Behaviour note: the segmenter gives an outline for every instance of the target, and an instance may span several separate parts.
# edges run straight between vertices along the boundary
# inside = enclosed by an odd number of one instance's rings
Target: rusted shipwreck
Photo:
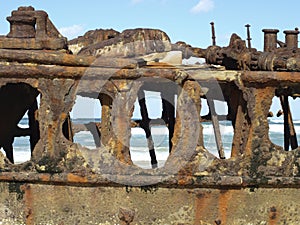
[[[229,46],[224,48],[217,46],[213,34],[213,45],[205,49],[195,48],[182,42],[172,44],[164,31],[139,29],[118,32],[113,30],[91,31],[84,36],[69,42],[61,36],[44,11],[37,11],[30,7],[20,7],[7,18],[11,26],[9,34],[0,37],[0,125],[0,143],[7,155],[0,154],[0,218],[1,224],[298,224],[300,220],[299,212],[300,154],[289,105],[289,97],[297,98],[300,93],[300,56],[298,46],[298,30],[286,31],[286,42],[277,41],[277,30],[265,30],[265,48],[262,53],[251,47],[250,36],[247,43],[236,35],[232,36]],[[91,150],[73,142],[73,136],[76,130],[69,113],[76,101],[76,94],[100,100],[102,108],[101,123],[91,125],[98,148]],[[156,122],[168,124],[170,153],[164,166],[156,168],[155,153],[151,137],[151,119],[148,115],[143,90],[152,90],[161,92],[163,108],[162,119]],[[153,169],[143,169],[133,164],[130,155],[130,130],[132,126],[140,126],[145,130]],[[281,98],[284,117],[284,147],[273,144],[269,137],[268,116],[273,97]],[[13,138],[24,135],[30,136],[31,159],[21,164],[13,164]],[[219,120],[230,120],[234,129],[231,156],[225,159],[219,127]],[[202,120],[211,121],[214,127],[219,157],[213,155],[204,145]],[[188,58],[192,56],[206,58],[207,65],[181,65],[181,58]],[[213,100],[227,102],[229,115],[217,115]],[[143,118],[138,121],[132,121],[133,106],[138,97]],[[201,98],[208,102],[210,113],[201,118]],[[25,113],[28,113],[28,128],[21,128],[17,125]],[[179,59],[168,60],[168,54],[175,50]]]

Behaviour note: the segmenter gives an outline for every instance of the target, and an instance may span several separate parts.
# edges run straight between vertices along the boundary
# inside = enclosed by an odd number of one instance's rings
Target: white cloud
[[[75,38],[80,35],[83,35],[84,28],[83,25],[74,25],[67,27],[63,27],[58,29],[61,34],[69,39],[71,39]]]
[[[191,10],[192,13],[196,13],[205,12],[211,11],[214,7],[214,1],[212,0],[200,0],[198,4],[194,6]]]

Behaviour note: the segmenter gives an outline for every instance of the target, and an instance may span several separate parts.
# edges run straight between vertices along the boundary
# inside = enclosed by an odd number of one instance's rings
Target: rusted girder
[[[76,67],[94,67],[117,68],[136,68],[138,64],[138,60],[126,58],[110,58],[104,57],[98,58],[91,56],[86,56],[74,55],[56,51],[45,51],[47,50],[42,51],[34,50],[16,50],[0,49],[0,59],[4,61],[13,62],[38,64],[53,65],[69,66]]]
[[[272,71],[274,72],[264,71],[243,71],[240,76],[241,80],[245,85],[254,86],[259,86],[257,85],[264,86],[272,86],[279,87],[289,85],[287,86],[297,85],[300,81],[300,73],[298,72],[278,72]]]

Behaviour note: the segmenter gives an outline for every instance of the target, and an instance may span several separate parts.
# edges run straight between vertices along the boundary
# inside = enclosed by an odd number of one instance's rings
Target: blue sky
[[[245,24],[251,24],[252,47],[262,50],[263,46],[263,28],[276,28],[280,30],[278,38],[284,42],[283,30],[289,30],[299,26],[300,22],[300,17],[299,12],[300,4],[299,0],[282,1],[266,0],[251,0],[247,1],[243,0],[109,0],[111,1],[89,0],[81,1],[75,0],[71,1],[57,0],[0,0],[0,34],[3,35],[9,33],[9,24],[5,17],[10,16],[11,10],[15,10],[20,6],[32,6],[37,10],[45,10],[56,27],[60,30],[62,34],[71,39],[83,34],[89,30],[99,28],[111,28],[120,31],[130,28],[157,28],[166,32],[174,43],[178,41],[184,41],[196,47],[207,48],[211,43],[211,33],[210,22],[214,20],[217,39],[217,44],[221,46],[227,46],[231,33],[236,33],[246,40],[246,35]],[[94,110],[98,111],[97,106]]]
[[[264,28],[276,28],[280,30],[279,39],[283,39],[282,31],[286,29],[293,29],[299,25],[299,11],[300,1],[296,0],[285,1],[263,0],[251,0],[247,1],[241,0],[114,0],[106,1],[96,0],[74,1],[52,0],[15,0],[9,1],[0,0],[1,9],[0,12],[0,33],[5,35],[8,31],[9,25],[5,18],[9,16],[11,11],[16,9],[20,6],[25,6],[32,5],[35,9],[47,11],[52,21],[68,38],[72,38],[82,34],[89,30],[99,28],[111,28],[121,31],[125,29],[141,27],[156,28],[164,30],[170,37],[172,42],[181,40],[191,44],[194,46],[206,48],[211,42],[210,22],[214,21],[216,25],[217,44],[223,46],[227,45],[230,36],[234,31],[243,38],[246,38],[246,33],[244,25],[248,23],[252,25],[251,30],[253,42],[252,46],[262,50],[263,36],[261,30]]]

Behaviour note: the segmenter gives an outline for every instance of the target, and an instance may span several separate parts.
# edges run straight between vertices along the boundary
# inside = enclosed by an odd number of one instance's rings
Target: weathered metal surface
[[[234,35],[228,48],[213,46],[204,51],[186,45],[189,53],[184,52],[185,44],[181,43],[176,47],[183,55],[196,54],[206,55],[207,60],[236,70],[227,70],[223,67],[197,65],[193,66],[176,66],[154,60],[149,62],[142,57],[116,58],[85,56],[83,52],[113,54],[106,49],[112,44],[119,43],[119,56],[123,55],[122,37],[127,41],[141,38],[142,30],[131,30],[108,39],[104,34],[102,44],[95,43],[81,51],[81,55],[72,55],[64,45],[40,46],[38,40],[50,39],[51,44],[64,41],[44,12],[36,11],[29,7],[14,12],[9,20],[13,25],[9,35],[0,38],[0,96],[6,96],[2,93],[10,86],[30,87],[34,94],[33,101],[27,104],[23,99],[30,100],[28,95],[23,95],[16,100],[12,98],[10,102],[14,107],[24,103],[26,109],[16,107],[16,112],[7,113],[0,118],[6,126],[15,127],[21,118],[13,119],[16,115],[25,113],[27,109],[31,109],[29,116],[32,123],[24,135],[34,134],[31,160],[20,164],[14,164],[0,152],[0,223],[5,224],[299,224],[298,201],[293,201],[299,197],[300,177],[299,148],[294,144],[293,151],[287,151],[271,142],[269,135],[268,116],[273,97],[282,98],[287,124],[291,132],[292,121],[286,100],[288,96],[299,97],[300,75],[298,64],[298,50],[294,50],[297,31],[289,32],[284,49],[261,53],[246,47],[244,41]],[[140,90],[150,90],[162,92],[162,100],[174,106],[174,97],[176,93],[176,119],[172,106],[164,108],[162,120],[167,123],[170,133],[170,154],[164,166],[153,169],[143,169],[133,164],[129,151],[133,109]],[[101,124],[91,124],[82,129],[93,130],[98,149],[92,150],[73,142],[69,118],[69,114],[76,100],[76,95],[87,96],[100,102],[102,107]],[[205,147],[201,114],[201,99],[206,99],[211,103],[215,100],[226,102],[228,106],[228,115],[218,115],[213,111],[205,119],[214,120],[221,157],[216,157]],[[224,158],[217,120],[221,117],[231,121],[234,133],[230,158]],[[145,53],[157,53],[161,49],[151,49],[148,39],[158,34],[162,35],[156,42],[164,41],[164,49],[171,46],[168,37],[160,31],[148,31],[142,42],[149,44],[148,49],[140,49],[141,43],[131,49],[137,57]],[[142,126],[149,119],[145,110],[143,119],[134,125]],[[274,37],[265,44],[273,48]],[[1,97],[0,104],[8,109],[7,103]],[[34,101],[37,95],[41,96],[39,106]],[[43,30],[51,32],[50,36],[41,35]],[[12,139],[20,134],[12,129]],[[41,20],[48,27],[41,29]],[[1,131],[5,134],[9,132],[1,126]],[[19,19],[20,15],[26,16],[24,21]],[[22,33],[14,26],[21,26]],[[38,27],[36,31],[32,28],[34,24]],[[269,71],[247,71],[261,69]]]
[[[131,224],[206,224],[210,225],[221,224],[299,224],[299,202],[294,200],[299,197],[299,190],[292,188],[277,189],[259,188],[253,188],[221,190],[206,188],[182,189],[174,188],[146,187],[142,188],[132,187],[84,187],[53,185],[25,184],[20,183],[12,183],[8,184],[1,184],[1,197],[6,203],[1,205],[1,213],[3,224],[126,224],[126,218],[132,220]]]

